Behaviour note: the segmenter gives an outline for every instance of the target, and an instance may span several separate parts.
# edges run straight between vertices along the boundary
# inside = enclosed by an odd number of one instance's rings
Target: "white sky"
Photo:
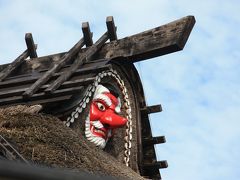
[[[167,159],[170,167],[161,171],[162,177],[167,180],[186,180],[191,179],[198,180],[237,180],[240,176],[239,166],[240,156],[240,130],[239,126],[240,108],[240,69],[240,38],[239,34],[240,22],[240,15],[239,11],[240,1],[236,0],[225,1],[221,0],[194,0],[190,1],[184,0],[134,0],[130,1],[124,0],[81,1],[33,0],[22,1],[18,0],[0,0],[0,52],[1,64],[11,62],[26,49],[24,38],[25,32],[32,32],[35,41],[38,45],[38,55],[41,56],[69,50],[81,37],[81,22],[89,21],[95,40],[106,31],[105,20],[107,16],[112,15],[118,28],[118,37],[122,38],[172,21],[188,15],[194,15],[197,21],[193,31],[183,51],[153,59],[136,64],[143,81],[148,103],[150,105],[161,103],[165,111],[150,116],[154,135],[165,135],[168,142],[156,147],[159,160]]]

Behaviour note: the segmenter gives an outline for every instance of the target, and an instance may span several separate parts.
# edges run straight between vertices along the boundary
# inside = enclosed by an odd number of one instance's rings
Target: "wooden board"
[[[92,59],[114,59],[123,57],[127,60],[133,62],[140,61],[174,52],[178,51],[183,49],[195,23],[195,18],[192,16],[188,16],[172,22],[162,26],[160,26],[138,34],[104,44],[100,51]],[[22,73],[28,73],[33,71],[31,70],[39,70],[49,68],[53,62],[57,62],[65,53],[61,53],[53,55],[37,58],[36,58],[31,61],[25,62],[22,66]],[[85,48],[79,52],[79,57],[82,52],[84,52],[89,48]],[[2,69],[7,65],[1,65],[0,70]]]

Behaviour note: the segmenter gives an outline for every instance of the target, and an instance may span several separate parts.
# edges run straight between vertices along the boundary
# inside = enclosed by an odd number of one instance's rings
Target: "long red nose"
[[[107,110],[106,110],[100,118],[100,120],[103,124],[107,124],[111,127],[109,128],[118,128],[123,126],[126,125],[127,121],[127,119],[115,113],[113,110],[109,109]]]

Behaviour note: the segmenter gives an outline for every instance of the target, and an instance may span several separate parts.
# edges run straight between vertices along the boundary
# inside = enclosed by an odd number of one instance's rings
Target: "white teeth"
[[[112,72],[108,72],[108,75],[111,76],[112,74]]]
[[[95,92],[95,88],[94,85],[91,91],[94,92]]]
[[[77,118],[79,117],[79,113],[77,111],[74,116],[74,118],[78,119]]]
[[[105,76],[107,76],[107,73],[105,72],[102,74]]]
[[[92,123],[96,128],[100,128],[99,129],[104,127],[100,121],[92,121]]]
[[[93,84],[96,86],[98,86],[98,82],[97,81]]]
[[[105,76],[102,74],[100,74],[100,77],[103,78]]]
[[[85,108],[86,106],[86,102],[84,102],[82,106],[82,108]]]

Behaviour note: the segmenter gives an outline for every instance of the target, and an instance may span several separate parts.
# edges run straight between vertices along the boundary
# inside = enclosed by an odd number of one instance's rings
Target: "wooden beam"
[[[10,64],[4,69],[0,72],[0,82],[2,81],[11,74],[14,70],[18,68],[29,55],[28,50],[26,50],[18,57]]]
[[[88,22],[84,22],[83,24],[82,22],[82,29],[85,45],[86,43],[86,47],[88,47],[92,45],[93,44],[92,35],[91,31],[90,30],[89,23]]]
[[[104,44],[103,46],[93,58],[94,59],[125,59],[126,61],[135,62],[144,60],[175,52],[183,49],[185,45],[193,27],[195,23],[195,18],[192,16],[188,16],[172,22],[131,36]],[[52,62],[52,59],[59,59],[60,54],[61,55],[65,53],[59,53],[59,54],[43,57],[35,59],[30,63],[26,63],[26,72],[30,72],[35,68],[37,63],[38,69],[44,69],[49,68]],[[79,55],[80,55],[84,52],[86,52],[88,48],[80,50]],[[5,66],[7,65],[1,65],[0,69]]]
[[[77,86],[79,87],[74,87],[70,88],[62,89],[54,91],[51,95],[47,95],[43,92],[38,93],[33,95],[28,101],[25,101],[22,96],[14,96],[6,98],[4,98],[0,99],[0,106],[3,106],[9,104],[16,104],[20,103],[27,104],[31,103],[31,101],[45,100],[44,101],[44,102],[48,102],[48,99],[56,98],[57,97],[70,95],[71,96],[76,93],[80,92],[83,88],[83,86]]]
[[[183,49],[195,23],[195,18],[192,16],[188,16],[167,24],[138,34],[114,41],[104,45],[102,49],[99,52],[97,58],[108,58],[112,59],[119,58],[123,57],[132,62],[136,62],[163,55],[175,52]]]
[[[113,16],[108,16],[106,19],[106,23],[108,31],[108,35],[111,42],[112,41],[117,40],[117,36],[116,31],[117,29],[114,22]]]
[[[147,138],[143,139],[143,147],[146,146],[153,146],[155,144],[159,144],[167,142],[166,141],[165,136],[159,136],[155,137]]]
[[[143,167],[146,169],[151,169],[155,168],[160,169],[167,168],[168,166],[168,164],[166,160],[162,161],[157,161],[150,163],[143,163]]]
[[[31,33],[26,33],[25,36],[25,40],[29,54],[30,58],[35,58],[39,57],[37,55],[36,49],[37,47],[38,46],[34,44],[34,41]]]
[[[162,107],[159,103],[159,105],[147,106],[141,109],[141,113],[148,114],[160,112],[162,111]]]
[[[101,36],[99,40],[93,45],[90,47],[88,49],[85,53],[81,54],[79,58],[76,59],[69,69],[69,70],[64,73],[55,81],[53,83],[50,87],[45,90],[45,93],[50,94],[58,88],[62,83],[70,78],[70,77],[79,67],[80,66],[89,61],[92,56],[98,51],[107,40],[108,38],[108,36],[107,31],[105,34]]]
[[[63,83],[60,87],[62,89],[74,87],[85,85],[90,83],[94,81],[95,79],[95,77],[91,77],[87,78],[87,77],[83,79],[79,79],[67,81]],[[5,98],[13,96],[19,96],[25,91],[29,88],[25,86],[26,87],[20,88],[22,87],[14,87],[11,89],[5,90],[1,90],[0,93],[0,98]],[[39,88],[39,92],[40,92],[49,87],[50,85],[51,84],[48,84],[44,85]]]
[[[39,88],[51,78],[53,74],[62,68],[67,62],[72,59],[84,45],[84,40],[83,38],[69,50],[68,53],[65,54],[58,63],[53,65],[53,67],[49,70],[39,79],[27,90],[23,93],[23,98],[27,99],[28,98],[32,96]]]
[[[43,75],[40,73],[34,76],[18,76],[12,77],[8,79],[7,78],[4,82],[0,82],[0,91],[2,91],[2,88],[6,88],[23,85],[35,82],[38,79]],[[87,67],[86,67],[79,69],[72,75],[76,76],[85,75],[93,72],[96,73],[101,72],[101,71],[109,69],[112,66],[109,64],[103,63],[99,63],[93,66]],[[53,74],[52,78],[55,78],[61,75],[64,72],[59,72]]]

